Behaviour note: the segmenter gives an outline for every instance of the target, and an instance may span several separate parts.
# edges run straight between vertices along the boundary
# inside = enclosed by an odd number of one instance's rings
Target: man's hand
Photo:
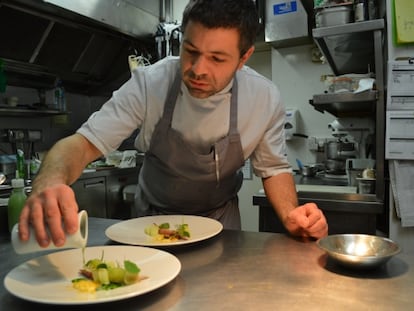
[[[78,225],[78,215],[77,217],[78,208],[72,188],[64,184],[58,184],[53,186],[47,187],[40,191],[33,191],[28,198],[20,215],[19,224],[19,236],[22,241],[27,241],[29,238],[29,226],[32,226],[36,235],[36,239],[41,247],[47,247],[51,239],[56,246],[62,246],[65,242],[65,231],[70,234],[76,233]]]
[[[75,199],[75,195],[72,189],[69,185],[79,178],[87,164],[103,154],[81,134],[76,133],[58,141],[47,153],[33,182],[32,192],[28,198],[19,218],[19,236],[22,241],[27,241],[29,238],[29,226],[33,227],[39,245],[46,248],[52,240],[56,247],[62,246],[65,242],[65,232],[72,234],[77,231],[78,223],[78,206]]]
[[[307,203],[290,211],[288,215],[285,220],[284,224],[286,228],[292,235],[306,237],[311,237],[317,239],[327,236],[328,232],[328,225],[325,217],[320,209],[313,203]]]

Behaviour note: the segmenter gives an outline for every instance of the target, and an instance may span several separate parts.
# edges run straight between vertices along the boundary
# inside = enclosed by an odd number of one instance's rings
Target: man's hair
[[[254,1],[252,0],[190,0],[183,13],[182,24],[182,31],[184,32],[189,21],[201,23],[205,27],[210,29],[219,28],[236,28],[240,35],[239,45],[240,55],[244,55],[250,47],[254,44],[259,28],[259,19]]]

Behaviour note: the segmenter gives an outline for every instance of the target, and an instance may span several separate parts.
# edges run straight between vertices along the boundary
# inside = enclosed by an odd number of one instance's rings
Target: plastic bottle
[[[4,62],[1,58],[0,61],[0,93],[4,93],[6,89],[7,82],[6,75],[4,71]]]
[[[58,80],[56,86],[54,90],[54,108],[61,111],[66,111],[66,106],[65,91],[61,80]]]
[[[368,20],[368,0],[358,0],[354,1],[354,18],[355,22],[359,22],[363,21]]]
[[[17,167],[16,178],[18,178],[25,179],[26,177],[25,158],[23,150],[19,149],[17,149],[16,160],[16,169]]]
[[[24,180],[20,178],[12,179],[11,184],[13,189],[8,201],[8,221],[9,231],[11,232],[14,225],[18,222],[21,211],[25,203],[27,197],[24,191]]]

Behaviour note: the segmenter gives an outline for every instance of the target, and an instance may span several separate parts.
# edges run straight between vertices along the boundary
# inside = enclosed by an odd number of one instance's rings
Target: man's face
[[[197,98],[206,98],[222,90],[232,79],[236,71],[242,67],[253,51],[253,47],[241,57],[239,50],[239,34],[237,30],[224,28],[210,29],[206,28],[199,23],[189,21],[184,32],[181,50],[181,71],[183,80],[191,95]]]

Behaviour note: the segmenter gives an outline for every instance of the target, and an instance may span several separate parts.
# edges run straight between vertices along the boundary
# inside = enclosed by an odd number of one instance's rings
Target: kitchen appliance
[[[329,124],[328,126],[332,131],[332,136],[336,138],[336,140],[326,142],[325,147],[326,164],[327,168],[327,174],[338,175],[342,176],[346,179],[346,160],[356,158],[367,158],[373,155],[373,149],[372,136],[375,128],[374,123],[372,120],[365,118],[338,118]]]
[[[0,172],[1,172],[6,176],[6,180],[2,183],[6,183],[13,178],[14,178],[16,169],[16,156],[14,155],[0,155]]]
[[[358,138],[361,134],[365,132],[369,134],[374,133],[375,126],[373,121],[371,119],[363,118],[339,118],[328,124],[328,128],[332,130],[332,135],[335,137],[342,137],[348,135]]]
[[[8,142],[11,146],[12,150],[12,154],[16,154],[18,149],[21,149],[24,153],[26,159],[31,159],[32,155],[34,155],[34,143],[41,141],[42,137],[42,131],[35,129],[5,129],[0,132],[1,141]]]
[[[355,142],[351,142],[343,138],[339,138],[335,141],[330,141],[325,144],[326,166],[326,177],[330,177],[332,175],[338,177],[342,177],[346,178],[346,170],[345,172],[346,164],[346,160],[350,158],[355,158],[357,154],[357,145]]]
[[[0,155],[0,171],[4,173],[7,177],[7,179],[13,178],[17,168],[16,161],[17,150],[22,150],[24,154],[24,158],[28,164],[35,154],[34,148],[34,144],[42,140],[42,130],[32,129],[5,129],[0,131],[0,142],[9,144],[11,149],[10,154],[6,154]],[[31,166],[27,165],[26,178],[24,178],[30,180],[30,167]]]
[[[38,89],[52,89],[57,79],[61,79],[67,92],[81,94],[110,96],[113,90],[117,88],[130,77],[129,67],[125,59],[134,51],[149,59],[156,60],[154,36],[158,25],[171,19],[172,7],[171,0],[154,1],[150,0],[85,1],[77,0],[2,0],[0,6],[0,28],[4,29],[0,46],[0,57],[3,61],[4,73],[7,77],[8,85],[27,87]]]
[[[309,34],[309,19],[307,10],[304,6],[304,3],[300,0],[293,0],[288,1],[284,0],[265,0],[265,41],[276,47],[284,47],[301,45],[311,43],[311,37]]]

